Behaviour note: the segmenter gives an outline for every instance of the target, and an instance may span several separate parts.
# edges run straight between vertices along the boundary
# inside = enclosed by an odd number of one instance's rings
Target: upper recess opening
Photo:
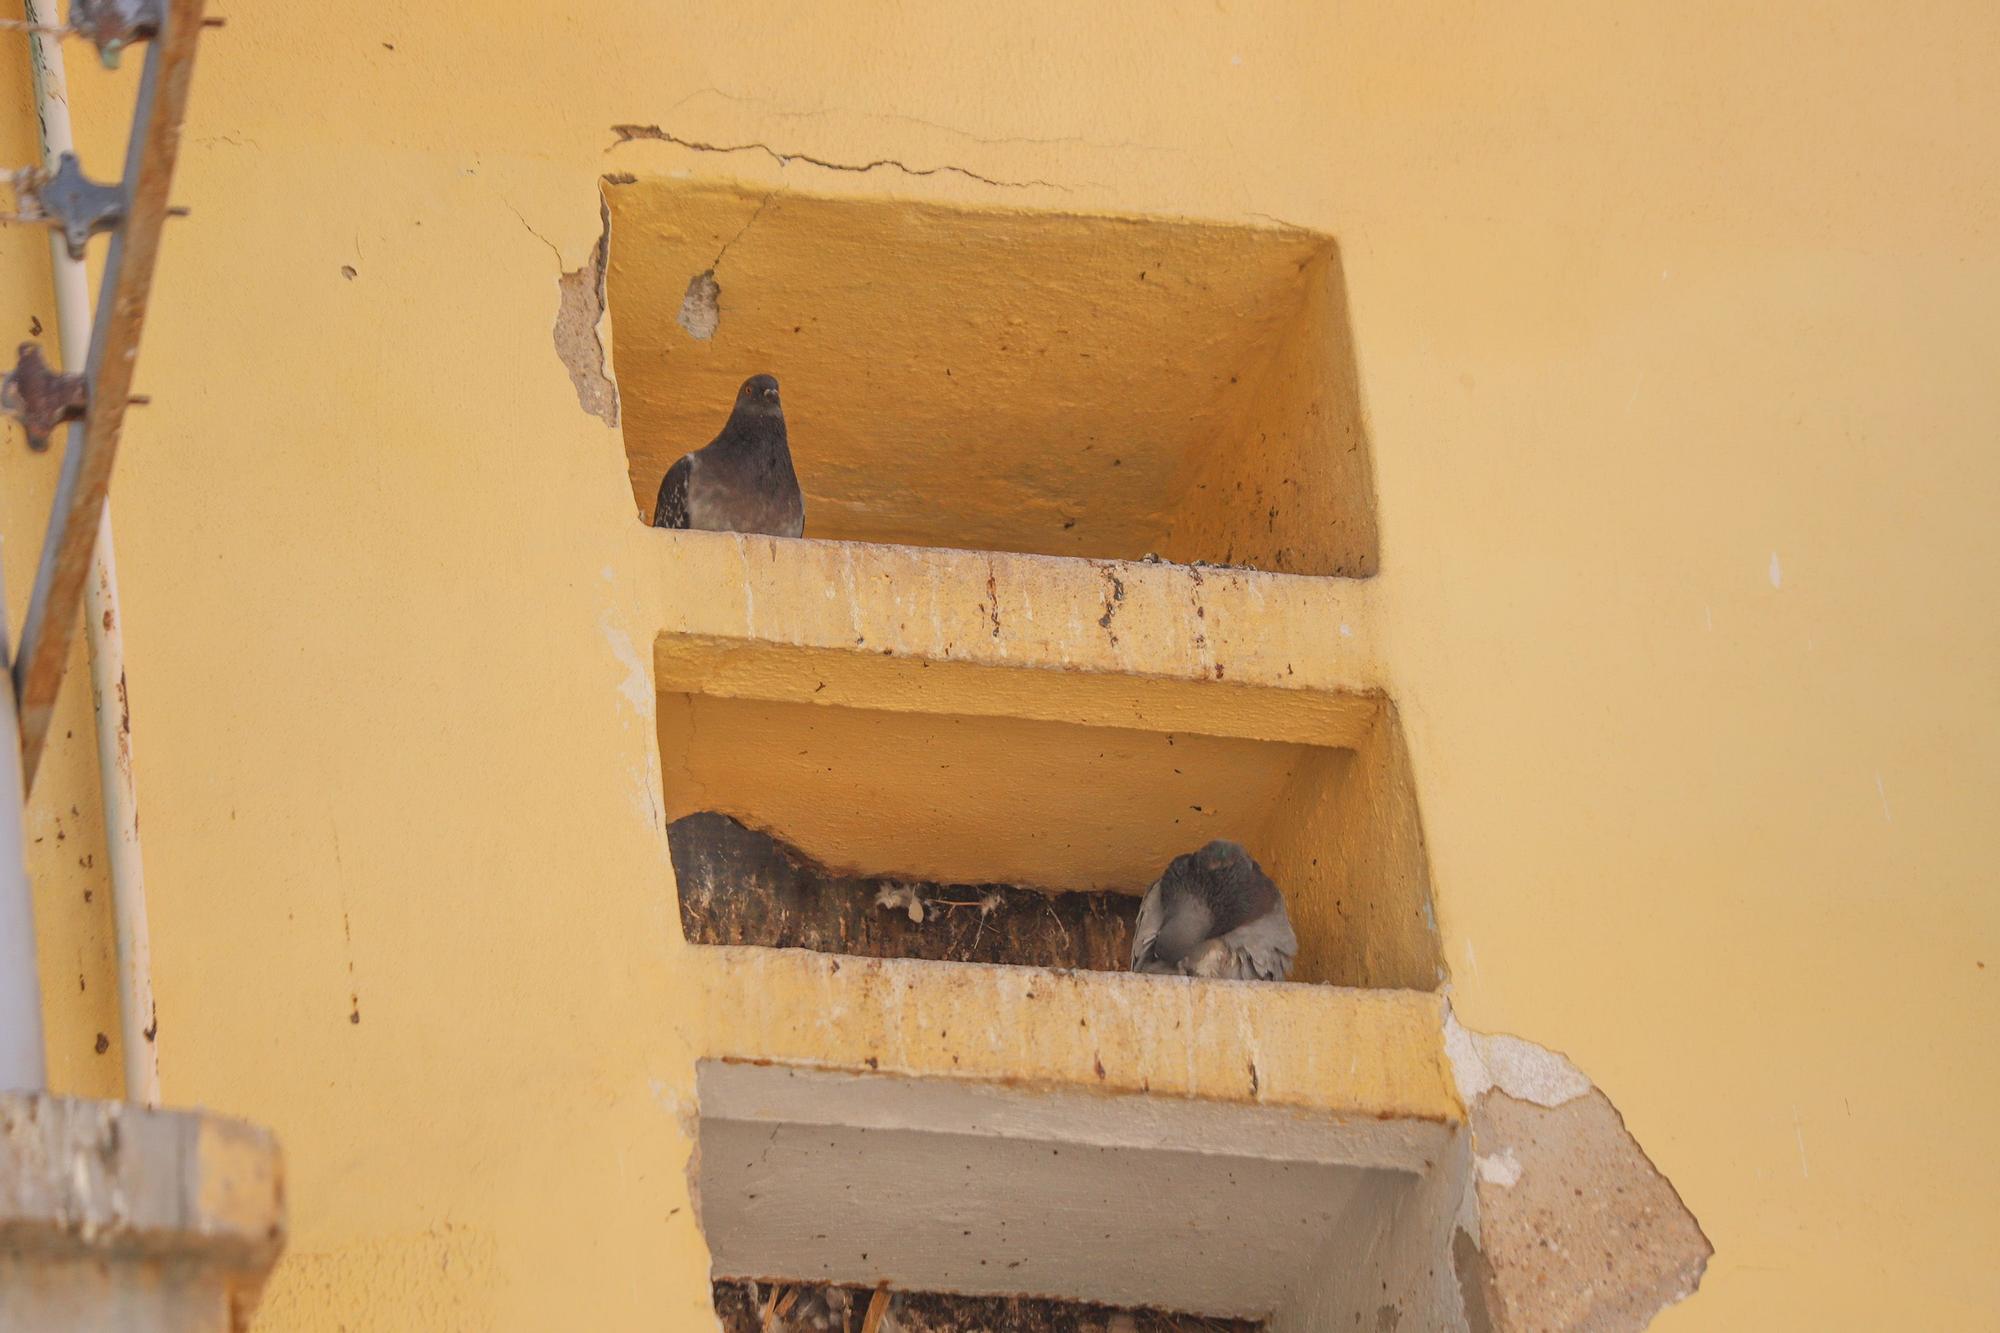
[[[723,425],[739,382],[763,371],[781,380],[794,460],[806,497],[806,537],[1132,560],[1147,555],[1308,575],[1369,576],[1378,566],[1370,455],[1359,406],[1340,257],[1333,239],[1303,230],[757,193],[714,183],[618,178],[604,184],[611,220],[607,284],[615,367],[635,500],[648,518],[663,474],[682,453],[706,445]]]

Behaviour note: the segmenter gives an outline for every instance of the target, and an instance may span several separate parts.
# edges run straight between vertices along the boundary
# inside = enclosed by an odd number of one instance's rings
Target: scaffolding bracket
[[[62,231],[70,258],[83,261],[88,240],[95,234],[113,229],[125,217],[126,203],[123,186],[101,184],[88,179],[74,153],[63,153],[53,174],[35,167],[14,172],[14,183],[23,221],[43,221]]]
[[[78,418],[74,382],[58,390],[36,378],[39,351],[9,377],[10,390],[71,421],[56,494],[12,675],[19,705],[24,780],[32,788],[74,635],[127,406],[135,400],[130,391],[162,230],[171,210],[167,204],[203,17],[204,0],[73,0],[70,27],[95,41],[111,64],[117,47],[144,38],[148,44],[120,186],[91,186],[67,155],[37,192],[39,207],[61,217],[72,253],[97,230],[112,232],[87,360],[80,376],[84,405]],[[54,377],[58,385],[80,377]]]

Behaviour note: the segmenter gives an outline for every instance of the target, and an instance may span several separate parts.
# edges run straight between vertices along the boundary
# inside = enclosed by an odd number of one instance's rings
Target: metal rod
[[[24,782],[32,789],[91,569],[91,557],[120,437],[163,225],[202,21],[203,0],[171,0],[161,30],[148,46],[124,173],[128,215],[111,241],[86,370],[92,397],[85,420],[72,424],[50,522],[13,672],[18,700]]]
[[[90,676],[114,920],[125,1099],[154,1107],[161,1102],[149,931],[131,749],[131,729],[110,502],[101,507],[85,602],[85,623],[90,651]],[[74,152],[64,57],[57,37],[37,34],[30,47],[45,164],[52,168],[64,152]],[[52,233],[50,244],[60,347],[65,368],[86,363],[93,322],[85,264],[71,257],[61,237]],[[25,0],[30,23],[54,24],[56,0]]]

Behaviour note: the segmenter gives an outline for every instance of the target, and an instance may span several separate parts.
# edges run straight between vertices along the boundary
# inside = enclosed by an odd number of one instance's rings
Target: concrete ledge
[[[638,535],[656,561],[662,634],[942,664],[1019,667],[1261,687],[1298,697],[1313,693],[1368,696],[1367,716],[1380,689],[1368,582],[1176,565],[650,529]]]
[[[283,1183],[280,1151],[269,1132],[243,1122],[202,1112],[145,1109],[124,1103],[0,1093],[0,1328],[215,1329],[241,1327],[284,1243]]]
[[[703,1054],[710,1059],[1001,1083],[1017,1086],[1190,1098],[1345,1116],[1460,1124],[1464,1118],[1442,1050],[1443,998],[1432,992],[1230,982],[899,959],[866,959],[787,949],[693,947],[688,956],[712,1005]]]

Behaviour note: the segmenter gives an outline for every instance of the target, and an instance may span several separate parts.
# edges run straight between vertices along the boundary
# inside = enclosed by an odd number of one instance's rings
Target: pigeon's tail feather
[[[1131,971],[1148,970],[1156,941],[1165,923],[1165,909],[1161,885],[1156,881],[1144,896],[1137,915],[1131,951]]]
[[[687,529],[690,525],[689,484],[693,468],[693,456],[684,454],[672,466],[664,476],[658,492],[652,526],[664,528]]]

